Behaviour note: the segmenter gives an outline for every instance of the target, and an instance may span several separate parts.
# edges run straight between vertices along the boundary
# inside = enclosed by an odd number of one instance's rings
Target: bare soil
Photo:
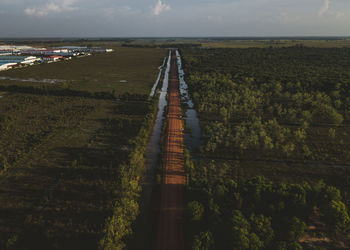
[[[183,125],[179,86],[178,74],[175,51],[172,51],[172,57],[169,81],[169,99],[167,121],[167,129],[165,149],[165,161],[161,191],[161,200],[159,224],[157,239],[157,245],[156,249],[161,250],[180,250],[184,249],[183,227],[183,186],[186,182],[186,178],[184,172],[183,146],[184,142],[183,137]]]

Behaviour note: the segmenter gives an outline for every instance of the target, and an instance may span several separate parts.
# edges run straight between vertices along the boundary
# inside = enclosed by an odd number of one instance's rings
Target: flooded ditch
[[[152,88],[150,95],[150,97],[154,97],[155,93],[156,90],[160,80],[165,64],[167,58],[165,57],[163,61],[162,67],[161,65],[159,68],[159,73],[157,79]]]
[[[176,51],[179,76],[180,86],[181,100],[184,105],[185,103],[185,113],[184,111],[185,117],[184,117],[187,127],[190,129],[190,133],[185,131],[185,143],[187,147],[192,155],[198,150],[201,142],[200,133],[200,126],[199,121],[196,110],[194,109],[194,105],[192,101],[188,92],[188,86],[186,83],[184,78],[185,74],[182,68],[182,64],[181,57],[178,51]]]

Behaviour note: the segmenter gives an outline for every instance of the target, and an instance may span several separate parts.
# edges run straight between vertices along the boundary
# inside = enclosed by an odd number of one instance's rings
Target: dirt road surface
[[[184,250],[183,223],[183,186],[186,182],[186,178],[184,172],[183,145],[183,126],[179,87],[177,61],[175,51],[172,51],[172,57],[169,81],[169,99],[168,108],[165,152],[165,159],[163,177],[163,181],[161,189],[161,200],[159,224],[157,239],[157,250]]]

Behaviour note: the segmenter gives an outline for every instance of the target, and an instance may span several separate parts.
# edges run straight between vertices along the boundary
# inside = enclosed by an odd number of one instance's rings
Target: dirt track
[[[169,81],[169,97],[167,121],[167,129],[165,151],[165,162],[163,176],[163,181],[161,189],[161,202],[159,224],[157,239],[157,250],[180,250],[184,249],[183,229],[183,186],[186,180],[184,172],[183,147],[183,124],[181,116],[182,115],[180,97],[177,63],[175,51],[172,51],[172,57]]]

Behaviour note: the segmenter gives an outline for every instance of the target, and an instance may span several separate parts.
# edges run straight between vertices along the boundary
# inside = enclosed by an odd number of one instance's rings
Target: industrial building
[[[32,65],[38,63],[48,63],[55,62],[66,59],[70,59],[73,57],[87,55],[91,55],[91,53],[101,53],[112,52],[112,49],[105,49],[98,47],[90,47],[68,46],[49,48],[39,48],[27,46],[0,45],[0,71],[9,69],[20,66],[27,65]]]
[[[42,59],[38,57],[32,56],[22,56],[4,55],[0,55],[0,70],[6,70],[15,67],[15,66],[32,65],[36,63],[40,63]]]

